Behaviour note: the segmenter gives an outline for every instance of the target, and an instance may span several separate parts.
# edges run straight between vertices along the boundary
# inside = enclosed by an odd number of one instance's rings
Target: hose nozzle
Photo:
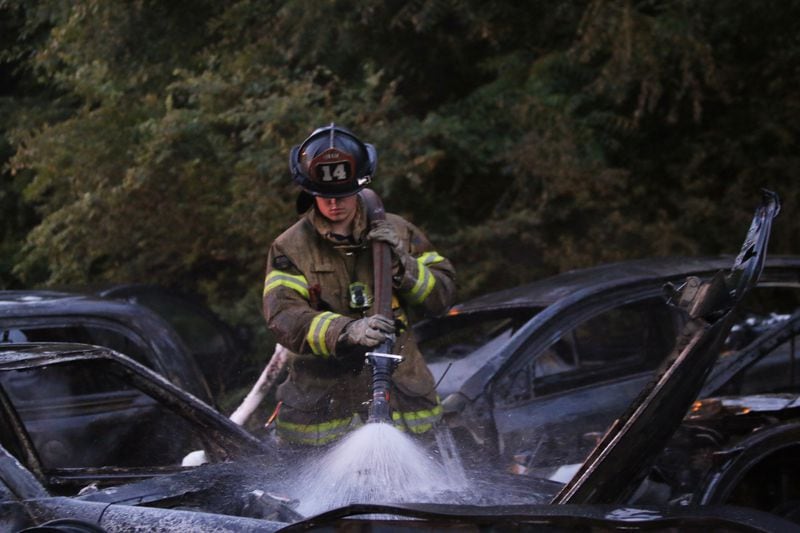
[[[367,423],[380,422],[392,423],[389,402],[389,393],[391,386],[391,375],[399,363],[403,361],[403,357],[395,354],[376,352],[368,352],[366,355],[366,363],[372,367],[372,401],[369,408],[369,413]]]

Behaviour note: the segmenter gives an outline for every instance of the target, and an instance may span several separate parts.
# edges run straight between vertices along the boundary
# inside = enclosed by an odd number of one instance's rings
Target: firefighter
[[[416,435],[428,432],[442,415],[432,375],[417,347],[409,323],[409,312],[426,315],[438,314],[450,306],[455,293],[454,270],[450,262],[434,250],[427,237],[417,227],[397,215],[386,213],[386,220],[368,224],[365,207],[357,193],[373,180],[378,156],[375,149],[341,126],[333,124],[314,130],[306,140],[291,150],[289,165],[293,181],[302,188],[297,203],[300,219],[273,242],[268,255],[262,308],[268,325],[278,341],[292,351],[288,377],[278,388],[277,436],[280,442],[310,445],[327,445],[364,422],[371,393],[371,374],[364,354],[387,339],[394,339],[394,352],[405,359],[394,371],[390,402],[394,426]],[[388,243],[392,257],[393,317],[372,314],[373,289],[372,239]]]

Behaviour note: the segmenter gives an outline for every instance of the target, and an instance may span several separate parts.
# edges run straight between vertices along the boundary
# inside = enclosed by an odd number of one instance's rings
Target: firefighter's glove
[[[370,348],[377,346],[385,341],[393,339],[395,330],[395,326],[393,321],[381,315],[375,315],[351,321],[345,328],[338,340],[351,347],[358,346]]]
[[[392,256],[392,260],[393,276],[396,280],[401,277],[404,271],[403,263],[405,258],[409,255],[400,245],[401,241],[393,225],[389,222],[385,220],[372,221],[372,228],[367,235],[367,239],[380,241],[386,243],[390,248]]]
[[[367,235],[368,239],[381,241],[389,245],[393,249],[399,248],[400,240],[394,227],[391,223],[386,220],[377,220],[372,222],[372,228]]]

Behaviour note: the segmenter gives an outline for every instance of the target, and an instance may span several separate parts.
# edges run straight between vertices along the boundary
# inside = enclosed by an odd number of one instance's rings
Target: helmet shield
[[[308,164],[308,170],[309,178],[316,183],[323,184],[337,184],[346,183],[355,179],[355,160],[352,155],[342,150],[335,148],[328,148],[312,159]]]
[[[290,153],[290,167],[293,181],[309,193],[316,196],[335,197],[349,196],[356,193],[370,183],[377,161],[377,155],[373,146],[362,142],[351,132],[344,128],[332,125],[317,129],[301,144],[293,148]]]

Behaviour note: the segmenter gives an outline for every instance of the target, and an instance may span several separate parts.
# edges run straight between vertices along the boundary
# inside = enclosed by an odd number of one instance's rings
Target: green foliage
[[[800,231],[792,216],[800,200],[797,147],[800,102],[797,92],[800,39],[794,27],[800,8],[795,2],[701,2],[685,0],[550,2],[290,0],[81,2],[0,0],[3,40],[0,64],[8,74],[0,104],[7,158],[0,195],[4,213],[0,281],[4,286],[74,284],[105,280],[154,282],[202,292],[228,320],[255,327],[263,355],[271,341],[262,324],[259,306],[266,249],[273,238],[293,222],[296,191],[288,178],[287,153],[315,127],[334,121],[350,127],[380,150],[376,187],[388,207],[422,226],[458,268],[461,298],[567,269],[638,256],[735,252],[763,187],[777,190],[785,203],[770,249],[795,253]]]

